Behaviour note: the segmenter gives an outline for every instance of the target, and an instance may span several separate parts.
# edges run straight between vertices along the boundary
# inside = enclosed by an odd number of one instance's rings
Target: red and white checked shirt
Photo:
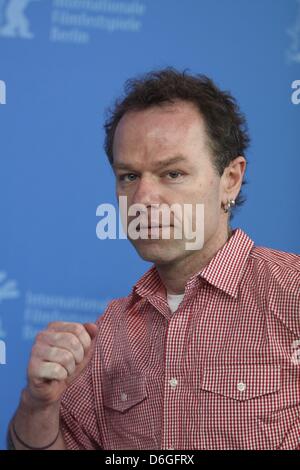
[[[137,282],[129,297],[113,300],[98,321],[99,332],[93,357],[86,369],[67,390],[63,396],[61,408],[61,426],[67,447],[71,449],[224,449],[300,449],[300,367],[294,342],[300,339],[300,256],[254,245],[253,241],[240,229],[235,229],[231,237],[204,268],[190,278],[186,285],[184,298],[177,311],[172,314],[167,303],[165,289],[154,266]]]

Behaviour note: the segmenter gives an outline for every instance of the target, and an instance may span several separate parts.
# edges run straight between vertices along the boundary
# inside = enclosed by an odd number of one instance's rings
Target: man
[[[249,142],[245,120],[232,96],[220,90],[206,76],[194,76],[168,68],[126,83],[126,96],[116,104],[105,126],[106,138],[105,148],[116,177],[117,196],[126,196],[129,205],[139,204],[146,208],[146,224],[138,230],[152,234],[152,228],[159,232],[159,237],[130,238],[142,258],[153,262],[153,266],[136,284],[128,297],[114,300],[95,324],[52,323],[36,337],[28,369],[28,384],[22,394],[19,407],[10,426],[11,444],[20,449],[44,448],[52,449],[294,449],[300,446],[300,370],[295,347],[300,337],[300,259],[297,255],[259,247],[240,229],[231,230],[229,222],[233,206],[242,203],[241,191],[246,167],[245,152]],[[154,224],[150,216],[152,207],[175,204],[204,205],[203,246],[193,250],[186,249],[186,238],[175,239],[176,214],[169,219],[170,239],[162,238],[163,223]],[[193,215],[192,226],[201,230]]]

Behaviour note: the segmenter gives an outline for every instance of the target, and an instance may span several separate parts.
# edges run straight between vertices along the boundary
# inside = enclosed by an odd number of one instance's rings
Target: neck
[[[231,229],[229,229],[224,233],[207,240],[201,250],[193,252],[189,255],[181,259],[173,261],[167,264],[163,264],[155,265],[160,276],[161,280],[165,287],[166,291],[172,294],[180,294],[184,293],[186,284],[190,277],[205,267],[218,251],[229,239],[232,233]]]

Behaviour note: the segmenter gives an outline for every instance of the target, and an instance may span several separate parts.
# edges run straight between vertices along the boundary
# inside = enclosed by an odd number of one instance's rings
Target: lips
[[[149,225],[151,226],[145,225],[146,226],[142,225],[143,226],[138,226],[138,228],[143,229],[147,229],[160,228],[164,228],[173,227],[173,225]]]

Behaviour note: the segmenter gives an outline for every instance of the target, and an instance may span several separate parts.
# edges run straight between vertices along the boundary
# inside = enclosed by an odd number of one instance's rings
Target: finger
[[[81,343],[84,349],[84,352],[88,350],[91,344],[91,338],[90,336],[83,325],[83,324],[79,323],[63,322],[53,322],[48,324],[48,329],[56,331],[63,331],[74,334],[76,336],[77,336]]]
[[[82,344],[78,338],[78,337],[73,334],[74,333],[56,331],[54,330],[45,330],[39,334],[37,338],[37,342],[40,342],[56,348],[65,349],[72,353],[75,359],[76,364],[80,364],[84,357],[84,349]]]
[[[68,375],[72,375],[76,368],[76,363],[74,355],[66,349],[59,348],[54,346],[50,346],[46,344],[41,343],[37,343],[33,348],[32,352],[34,357],[41,360],[41,361],[57,363],[64,367],[67,371]]]
[[[54,380],[60,381],[64,380],[68,377],[68,373],[66,369],[61,365],[57,363],[47,362],[42,361],[38,360],[32,361],[29,373],[31,379]]]

